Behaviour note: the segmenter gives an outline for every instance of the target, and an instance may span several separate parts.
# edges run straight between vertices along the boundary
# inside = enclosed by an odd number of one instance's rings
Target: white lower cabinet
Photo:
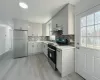
[[[48,44],[44,43],[42,45],[43,49],[43,53],[48,57]]]
[[[74,72],[74,49],[65,49],[67,50],[63,49],[65,50],[57,49],[57,68],[59,72],[60,72],[62,77],[67,76],[69,74]]]
[[[38,42],[37,45],[37,52],[42,52],[40,53],[44,52],[42,50],[42,42]]]
[[[33,47],[32,43],[28,42],[28,55],[32,55],[32,47],[33,49],[32,45]]]
[[[33,55],[38,53],[42,53],[42,43],[40,42],[28,42],[28,55]]]
[[[57,69],[58,69],[61,74],[62,72],[62,51],[61,50],[57,50]]]

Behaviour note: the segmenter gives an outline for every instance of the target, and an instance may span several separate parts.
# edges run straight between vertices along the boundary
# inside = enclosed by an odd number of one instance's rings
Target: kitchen
[[[99,6],[100,1],[99,0],[85,1],[87,0],[82,1],[76,0],[67,1],[69,0],[63,1],[59,1],[58,4],[56,0],[52,5],[44,5],[42,4],[49,3],[44,0],[43,1],[42,3],[40,0],[40,5],[38,6],[36,5],[39,1],[32,3],[32,1],[24,1],[26,0],[21,1],[15,1],[15,2],[11,0],[13,4],[14,5],[10,5],[10,2],[6,3],[7,6],[2,5],[6,2],[2,0],[1,8],[0,9],[2,13],[1,12],[0,18],[1,16],[0,25],[0,38],[1,36],[0,45],[0,80],[13,80],[11,79],[19,80],[17,79],[31,80],[35,79],[36,80],[85,80],[99,80],[100,78],[100,71],[98,71],[100,64],[100,56],[99,52],[100,48],[100,30],[99,26],[100,20],[100,4]],[[52,14],[52,16],[49,14],[51,9],[52,7],[52,12],[53,10],[55,11],[50,14]],[[14,6],[14,11],[10,10],[8,11],[7,9],[13,8]],[[3,6],[6,10],[1,10]],[[16,2],[19,4],[19,8],[16,4]],[[49,12],[47,16],[46,14],[47,10]],[[37,7],[37,10],[34,8]],[[47,6],[49,7],[44,7]]]
[[[47,26],[43,26],[46,24],[27,23],[27,21],[25,22],[26,21],[21,21],[16,19],[12,20],[14,21],[14,39],[15,37],[14,41],[15,45],[14,43],[14,57],[17,58],[25,56],[27,56],[27,52],[28,50],[28,55],[30,56],[34,56],[36,54],[41,53],[39,54],[43,53],[47,56],[48,60],[53,68],[54,68],[55,71],[57,68],[58,67],[62,77],[63,77],[73,72],[74,72],[74,47],[75,49],[74,44],[74,25],[72,25],[74,21],[74,13],[73,8],[75,7],[70,4],[69,4],[67,5],[56,15],[54,16],[57,16],[53,18],[54,21],[50,21],[45,25]],[[64,26],[57,27],[56,29],[55,25],[59,23],[57,21],[56,24],[51,23],[55,21],[56,21],[61,19],[61,18],[59,19],[55,19],[58,18],[60,17],[58,16],[62,16],[66,18],[63,18],[62,19],[62,20],[66,19],[67,22],[67,19],[71,19],[72,21],[73,22],[69,22],[68,26],[72,27],[70,31],[70,27],[66,33],[66,31],[64,32],[65,28],[67,30],[68,27],[65,26],[67,26],[65,22],[63,25]],[[22,34],[19,30],[25,31],[24,32],[28,30],[28,35],[27,33],[28,37],[28,49],[25,53],[25,51],[27,48],[26,46],[25,50],[21,47],[24,47],[21,45],[25,44],[23,39],[21,42],[18,40],[19,38]],[[69,13],[71,13],[73,14],[69,16],[69,18],[66,17],[66,13],[67,14],[69,15]],[[47,35],[46,36],[42,36],[42,32],[43,32]],[[61,60],[62,58],[66,61],[67,61],[65,66],[65,64],[63,60]],[[21,54],[23,49],[23,51],[24,55]],[[52,25],[54,25],[55,28],[54,29]],[[60,35],[63,38],[59,38]],[[59,34],[60,30],[62,33]],[[72,42],[71,44],[70,39],[70,37]],[[55,39],[55,37],[59,37],[58,38]],[[51,38],[47,40],[46,40],[47,38]],[[44,28],[48,28],[49,29],[44,29]],[[59,40],[57,42],[56,39],[57,39]],[[71,58],[66,58],[68,57],[67,56],[69,57]],[[61,27],[62,29],[62,30],[60,29]],[[69,39],[69,40],[67,39],[68,37]],[[64,56],[66,56],[67,57],[63,57]],[[59,24],[60,25],[63,23]],[[44,31],[47,30],[49,31]],[[58,34],[57,36],[55,35]],[[72,45],[74,46],[69,46]],[[65,54],[68,53],[67,55]],[[68,67],[70,66],[71,68]],[[24,25],[24,29],[23,27]],[[59,27],[59,29],[57,28]],[[63,65],[63,69],[62,67]],[[69,11],[71,12],[68,12]],[[35,26],[37,27],[34,27]],[[62,63],[59,63],[60,62]]]

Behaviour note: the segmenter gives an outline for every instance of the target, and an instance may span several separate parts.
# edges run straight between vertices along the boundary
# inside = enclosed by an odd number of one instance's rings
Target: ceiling
[[[0,0],[0,18],[10,19],[15,18],[20,19],[27,20],[31,22],[41,23],[45,23],[46,22],[60,10],[63,6],[67,4],[68,3],[75,4],[80,0]],[[28,4],[29,8],[27,9],[23,9],[19,7],[19,2],[22,1]]]

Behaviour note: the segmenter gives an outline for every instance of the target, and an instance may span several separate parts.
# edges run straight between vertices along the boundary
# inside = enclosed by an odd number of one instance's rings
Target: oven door
[[[56,63],[56,50],[49,48],[48,49],[48,58],[53,61],[53,63],[57,64]]]

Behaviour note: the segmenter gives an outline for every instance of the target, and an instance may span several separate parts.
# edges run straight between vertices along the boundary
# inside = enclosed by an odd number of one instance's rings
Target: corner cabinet
[[[74,33],[74,14],[75,14],[74,10],[74,6],[70,4],[66,5],[63,9],[60,9],[62,10],[58,12],[52,19],[52,28],[55,29],[56,28],[56,24],[59,26],[61,26],[63,30],[63,35],[73,35]]]
[[[70,48],[72,49],[68,49],[60,50],[62,49],[57,49],[57,68],[59,72],[60,72],[62,77],[67,76],[69,74],[74,72],[74,48]]]

